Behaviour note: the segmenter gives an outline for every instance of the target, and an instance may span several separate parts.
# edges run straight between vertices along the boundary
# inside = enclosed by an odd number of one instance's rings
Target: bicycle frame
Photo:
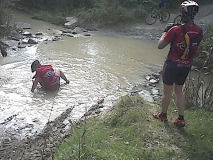
[[[159,8],[151,7],[151,11],[148,12],[145,18],[145,22],[150,25],[154,24],[157,20],[158,19],[160,19],[160,21],[165,22],[167,22],[168,21],[170,17],[170,13],[167,11],[165,11],[164,15],[165,13],[164,17],[163,14],[161,10]]]

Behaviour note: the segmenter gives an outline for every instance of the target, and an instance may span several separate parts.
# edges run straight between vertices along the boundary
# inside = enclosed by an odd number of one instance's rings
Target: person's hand
[[[70,83],[68,79],[66,82],[66,84],[69,84]]]
[[[165,27],[164,32],[166,32],[172,28],[172,27],[176,25],[173,23],[168,23]]]

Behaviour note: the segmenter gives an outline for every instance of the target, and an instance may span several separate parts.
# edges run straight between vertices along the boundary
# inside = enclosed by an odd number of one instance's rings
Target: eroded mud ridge
[[[1,143],[0,150],[1,160],[37,160],[46,159],[52,155],[53,151],[53,149],[57,146],[67,137],[72,133],[71,129],[67,129],[65,124],[63,123],[65,119],[69,116],[73,108],[71,108],[73,107],[69,108],[53,121],[47,123],[46,127],[44,128],[42,132],[34,137],[25,139],[23,140],[19,140],[15,138],[11,138],[10,140],[5,140]]]
[[[42,160],[50,158],[51,160],[54,152],[54,149],[62,142],[72,134],[72,129],[69,123],[65,123],[65,121],[69,121],[69,117],[74,107],[75,106],[72,106],[67,109],[59,116],[53,121],[48,122],[42,131],[42,132],[37,135],[33,137],[22,140],[18,140],[17,138],[11,138],[9,141],[8,139],[3,141],[0,146],[0,153],[1,157],[0,160]],[[104,99],[101,99],[88,110],[79,120],[74,123],[78,125],[86,118],[90,118],[96,116],[98,116],[101,112],[101,108],[105,107],[103,106]]]

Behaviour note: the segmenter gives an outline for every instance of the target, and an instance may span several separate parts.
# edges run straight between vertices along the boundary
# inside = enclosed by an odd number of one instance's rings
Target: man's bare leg
[[[69,84],[69,80],[68,80],[63,72],[59,70],[55,70],[55,72],[56,76],[60,76],[67,84]]]

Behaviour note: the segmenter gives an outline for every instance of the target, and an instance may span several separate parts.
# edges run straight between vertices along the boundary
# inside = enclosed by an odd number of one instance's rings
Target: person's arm
[[[39,82],[39,78],[35,78],[35,82],[34,80],[31,90],[31,92],[35,92],[34,91],[37,86]]]
[[[161,37],[158,42],[158,49],[162,49],[166,47],[171,41],[173,36],[171,35],[173,35],[174,27],[175,26],[177,26],[173,23],[169,23],[166,25]],[[166,36],[166,41],[165,39]]]
[[[168,32],[163,32],[162,36],[161,37],[158,42],[158,49],[162,49],[166,47],[169,43],[164,40],[164,38],[167,33]]]

